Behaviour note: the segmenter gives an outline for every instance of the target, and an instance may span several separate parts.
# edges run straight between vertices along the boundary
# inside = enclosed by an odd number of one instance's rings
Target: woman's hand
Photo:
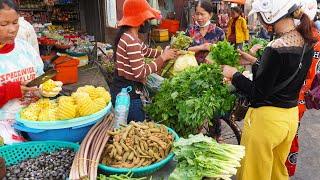
[[[20,88],[21,86],[21,91],[23,95],[27,94],[29,92],[37,92],[39,90],[38,87],[28,87],[25,85],[21,85]]]
[[[238,72],[238,70],[236,68],[226,65],[223,66],[223,71],[222,73],[225,78],[231,80],[234,74]]]
[[[210,47],[213,45],[210,43],[205,43],[201,45],[200,46],[201,50],[204,51],[210,51]]]
[[[240,54],[240,65],[250,65],[254,64],[257,60],[257,58],[243,51],[238,49],[238,53]]]
[[[168,45],[160,56],[161,56],[161,57],[164,61],[165,62],[172,59],[176,59],[178,56],[179,55],[178,50],[174,49],[170,49],[170,48]]]
[[[250,54],[254,56],[256,55],[259,50],[263,48],[263,46],[259,44],[255,44],[249,51]]]
[[[39,91],[39,88],[35,86],[36,87],[27,87],[27,84],[30,82],[22,82],[20,86],[21,90],[23,96],[28,93],[31,92],[31,93]]]

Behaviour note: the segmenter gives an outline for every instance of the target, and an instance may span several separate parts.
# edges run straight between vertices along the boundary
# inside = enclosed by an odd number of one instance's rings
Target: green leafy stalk
[[[151,105],[147,106],[146,110],[153,120],[171,127],[180,135],[184,137],[190,134],[197,134],[205,122],[205,121],[214,119],[214,117],[222,115],[230,111],[233,105],[235,97],[230,93],[227,86],[223,82],[223,75],[222,77],[220,66],[216,64],[202,64],[201,66],[187,69],[171,79],[167,79],[162,84],[159,91],[155,96]]]
[[[187,179],[200,180],[205,177],[216,178],[230,179],[237,172],[237,168],[240,167],[240,161],[244,156],[244,146],[238,146],[232,145],[230,146],[216,143],[212,138],[199,134],[197,135],[190,135],[188,139],[181,138],[176,142],[174,143],[174,147],[173,152],[174,152],[179,163],[174,172],[170,175],[169,180]],[[240,149],[242,151],[236,151]]]
[[[98,180],[147,180],[147,178],[146,177],[138,178],[134,178],[132,173],[129,172],[128,174],[114,175],[107,176],[100,174],[100,177],[99,175]]]
[[[171,48],[180,50],[184,50],[188,48],[191,44],[193,41],[194,40],[190,37],[184,34],[186,33],[182,31],[181,32],[177,32],[177,35],[176,36],[172,36],[171,41]]]

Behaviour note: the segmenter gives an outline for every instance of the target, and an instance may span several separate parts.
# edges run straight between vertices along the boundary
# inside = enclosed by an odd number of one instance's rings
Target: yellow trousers
[[[246,114],[244,128],[241,141],[241,144],[245,146],[245,150],[246,154],[241,163],[241,168],[239,168],[237,175],[237,180],[288,180],[289,176],[285,164],[290,148],[298,127],[298,108],[296,107],[288,109],[272,107],[261,107],[259,108],[250,108]]]

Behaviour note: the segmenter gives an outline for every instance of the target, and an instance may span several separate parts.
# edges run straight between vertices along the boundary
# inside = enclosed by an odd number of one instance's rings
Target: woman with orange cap
[[[141,98],[142,96],[140,92],[143,92],[145,81],[146,83],[146,78],[149,74],[157,72],[161,69],[166,61],[170,59],[174,59],[178,56],[177,50],[170,49],[167,47],[163,52],[155,49],[148,48],[138,37],[139,32],[147,28],[150,19],[158,19],[162,17],[159,11],[151,7],[146,0],[126,0],[123,5],[123,16],[118,25],[120,28],[115,40],[115,64],[116,64],[113,82],[111,87],[112,99],[113,104],[115,103],[116,95],[122,90],[120,89],[130,86],[134,89],[129,93],[131,98],[130,106],[129,110],[128,121],[143,121],[145,118],[145,114],[143,110],[143,104]],[[144,57],[155,58],[155,60],[148,64],[144,62]]]

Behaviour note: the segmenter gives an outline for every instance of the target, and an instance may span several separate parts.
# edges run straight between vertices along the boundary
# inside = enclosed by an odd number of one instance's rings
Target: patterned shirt
[[[225,34],[223,30],[215,25],[211,23],[208,28],[208,31],[204,37],[200,32],[200,28],[198,25],[194,25],[188,28],[186,34],[192,38],[193,38],[193,42],[191,46],[196,46],[201,45],[205,43],[215,43],[219,41],[223,41],[225,37]],[[196,53],[196,58],[199,63],[202,63],[205,59],[206,55],[207,57],[208,52],[203,51],[199,51],[201,52]]]
[[[145,44],[128,32],[123,34],[119,42],[117,47],[116,58],[117,59],[116,64],[116,69],[119,76],[123,77],[128,80],[145,83],[146,78],[149,74],[154,73],[161,69],[163,65],[164,61],[160,56],[162,51],[155,49],[148,48]],[[144,62],[144,57],[156,58],[154,61],[148,64]]]

